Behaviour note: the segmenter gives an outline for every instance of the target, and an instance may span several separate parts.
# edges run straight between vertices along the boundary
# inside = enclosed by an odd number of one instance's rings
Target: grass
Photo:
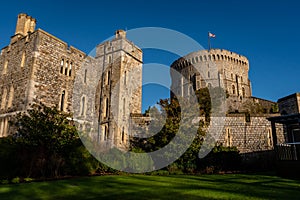
[[[43,182],[35,182],[19,184],[5,185],[0,185],[0,200],[10,199],[14,200],[31,199],[53,199],[57,200],[62,199],[120,199],[124,200],[129,199],[170,199],[174,200],[179,199],[300,199],[300,181],[295,180],[283,179],[275,176],[257,175],[250,175],[232,174],[230,175],[209,175],[193,176],[183,175],[161,176],[134,175],[122,176],[108,176],[88,177],[64,180]]]

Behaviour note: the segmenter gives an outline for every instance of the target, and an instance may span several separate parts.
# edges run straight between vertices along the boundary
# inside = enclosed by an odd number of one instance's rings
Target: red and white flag
[[[209,37],[211,38],[215,38],[216,36],[216,35],[210,32],[209,33]]]

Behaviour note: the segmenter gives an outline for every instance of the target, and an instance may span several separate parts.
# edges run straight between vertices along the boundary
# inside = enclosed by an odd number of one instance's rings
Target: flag
[[[209,37],[211,38],[215,38],[217,36],[214,34],[209,32]]]

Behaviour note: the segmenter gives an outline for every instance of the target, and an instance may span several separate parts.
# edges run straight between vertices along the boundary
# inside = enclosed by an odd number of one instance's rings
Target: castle
[[[127,148],[129,144],[130,123],[133,117],[141,118],[142,72],[142,50],[127,39],[125,31],[121,30],[116,31],[115,38],[110,41],[99,44],[96,48],[96,56],[90,56],[48,33],[40,29],[35,30],[36,20],[25,14],[19,14],[15,33],[11,38],[10,44],[2,49],[0,59],[0,89],[1,93],[0,118],[0,137],[5,137],[11,132],[8,122],[12,116],[19,112],[29,109],[31,104],[41,102],[49,106],[55,106],[63,112],[74,112],[81,123],[81,129],[88,129],[89,123],[84,123],[92,121],[90,113],[96,113],[101,132],[94,139],[106,145]],[[172,79],[171,90],[182,96],[186,96],[191,91],[206,87],[216,87],[221,85],[226,89],[227,97],[227,111],[224,128],[218,142],[226,146],[236,146],[243,153],[269,150],[273,149],[273,145],[270,122],[266,118],[278,115],[271,113],[274,102],[252,97],[251,83],[248,77],[249,63],[248,58],[225,50],[213,49],[194,52],[174,62],[171,67],[184,76],[184,80],[171,73]],[[92,76],[98,80],[95,97],[89,86]],[[283,126],[278,125],[277,129],[278,141],[284,140]],[[74,92],[79,86],[83,92],[79,93]],[[256,109],[263,109],[262,112],[251,112]],[[201,74],[194,68],[201,69]],[[98,74],[98,78],[92,75]],[[92,102],[96,98],[96,102]]]

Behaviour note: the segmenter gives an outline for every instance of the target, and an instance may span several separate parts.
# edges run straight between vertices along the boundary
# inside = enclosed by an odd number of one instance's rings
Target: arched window
[[[200,60],[202,63],[203,59],[202,61],[202,56],[200,56]]]
[[[68,69],[69,63],[70,62],[66,61],[65,74],[66,76],[68,73]]]
[[[235,86],[233,84],[232,87],[232,94],[235,94],[236,93],[235,89]]]
[[[72,64],[74,63],[70,62],[69,69],[69,76],[73,75],[72,74]]]
[[[222,54],[221,56],[221,60],[224,60],[224,56]]]
[[[107,85],[111,84],[110,83],[110,73],[112,72],[108,71],[107,74]]]
[[[198,57],[195,57],[196,62],[198,63],[199,62]]]
[[[215,55],[213,55],[213,59],[215,62],[216,58]]]
[[[203,58],[204,58],[204,61],[207,61],[207,58],[205,54]]]
[[[60,108],[61,111],[64,111],[65,97],[65,91],[63,91],[61,95],[61,99]]]
[[[218,53],[217,56],[217,60],[220,60],[220,57]]]
[[[62,59],[61,62],[61,68],[60,73],[62,74],[64,70],[64,59]]]

